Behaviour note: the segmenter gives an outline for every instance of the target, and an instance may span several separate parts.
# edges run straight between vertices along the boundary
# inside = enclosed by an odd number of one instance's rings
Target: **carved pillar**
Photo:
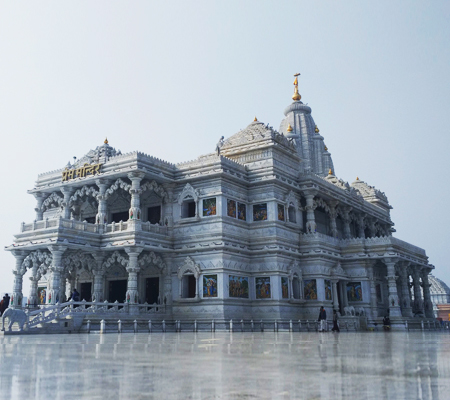
[[[162,211],[163,209],[162,220],[164,225],[170,227],[174,226],[173,225],[173,187],[171,186],[165,186],[165,188],[167,195],[166,201],[163,204]]]
[[[401,279],[400,278],[401,292],[401,303],[402,315],[405,317],[413,317],[410,299],[409,280],[409,276],[408,269],[409,263],[401,263],[398,269],[399,274]]]
[[[425,316],[428,318],[434,318],[433,307],[433,303],[432,305],[430,290],[431,284],[429,284],[428,276],[431,270],[431,269],[427,268],[423,268],[421,272],[422,279],[422,283],[424,302]]]
[[[63,206],[63,218],[68,219],[70,219],[71,215],[70,198],[72,195],[74,191],[74,189],[66,187],[67,188],[62,188],[61,191],[63,193],[64,199],[62,204]]]
[[[424,313],[423,307],[423,303],[421,291],[420,278],[420,268],[417,266],[413,266],[412,269],[413,286],[414,298],[413,310],[415,315],[423,315]]]
[[[31,277],[29,278],[30,280],[30,289],[29,293],[28,302],[29,307],[36,307],[38,304],[38,285],[39,277],[36,275],[36,271],[34,267],[33,269],[33,273]]]
[[[36,221],[40,221],[43,220],[43,214],[42,205],[46,195],[45,193],[34,193],[34,197],[35,197],[37,202],[35,210],[36,214]]]
[[[110,183],[108,180],[102,179],[97,179],[96,184],[99,188],[99,194],[97,195],[98,205],[98,212],[96,216],[96,224],[102,225],[107,223],[107,200],[105,197],[105,193]]]
[[[330,222],[330,226],[331,236],[336,238],[338,237],[338,233],[336,221],[337,214],[336,210],[337,202],[330,202],[330,210],[329,214]]]
[[[401,316],[401,312],[399,304],[399,300],[397,292],[397,288],[396,281],[397,277],[395,273],[395,269],[396,261],[392,259],[385,259],[385,263],[387,268],[387,274],[386,278],[388,282],[389,300],[389,312],[391,317]]]
[[[348,307],[348,303],[347,286],[346,288],[347,281],[343,280],[340,281],[341,285],[341,297],[343,301],[344,307]]]
[[[358,237],[361,238],[365,238],[364,225],[365,227],[365,218],[364,214],[359,214],[358,217]]]
[[[93,270],[93,278],[94,276],[92,302],[103,302],[105,299],[104,293],[105,271],[103,268],[104,255],[100,253],[93,255],[95,259],[97,266]]]
[[[367,218],[367,224],[369,231],[370,236],[368,237],[375,237],[376,231],[375,225],[375,221],[371,218]]]
[[[130,312],[134,313],[138,312],[137,308],[133,306],[139,303],[138,282],[138,273],[140,269],[138,262],[138,255],[142,252],[143,248],[135,247],[130,247],[125,249],[129,257],[129,261],[128,265],[126,269],[128,273],[128,277],[126,297],[126,302],[131,305]]]
[[[373,266],[369,266],[367,270],[370,284],[370,298],[371,314],[373,319],[376,319],[378,316],[378,305],[376,291],[376,284],[374,270],[374,266],[372,265]]]
[[[67,247],[54,245],[49,247],[49,249],[52,254],[52,264],[50,268],[51,273],[49,281],[50,281],[50,288],[47,292],[47,304],[55,304],[60,302],[61,276],[64,269],[62,265],[62,257]]]
[[[13,269],[14,279],[13,292],[11,296],[10,303],[9,307],[18,309],[22,308],[22,302],[23,296],[22,289],[23,279],[23,275],[25,271],[22,267],[23,262],[29,253],[28,252],[16,250],[12,252],[16,259],[16,263],[14,271]]]
[[[290,275],[288,278],[288,285],[289,295],[289,299],[294,299],[293,286],[293,275]]]
[[[306,227],[306,233],[312,233],[316,232],[316,225],[314,211],[314,193],[307,193],[306,195],[305,193],[306,203],[307,218]]]
[[[140,181],[144,178],[145,174],[142,172],[133,172],[128,174],[128,178],[130,179],[132,183],[130,191],[131,197],[131,207],[129,211],[129,219],[132,223],[137,222],[137,224],[135,224],[136,228],[140,227],[141,214],[140,203],[140,195],[142,191],[140,188]]]
[[[344,239],[348,239],[351,238],[350,220],[350,216],[349,214],[352,209],[351,207],[343,207],[342,210],[343,230],[343,235]]]
[[[332,285],[333,307],[333,309],[337,311],[335,312],[339,312],[339,304],[338,297],[337,284],[338,280],[337,279],[331,281]]]
[[[66,301],[66,282],[67,284],[66,277],[64,271],[61,271],[60,279],[60,283],[59,298],[59,303],[62,303]]]

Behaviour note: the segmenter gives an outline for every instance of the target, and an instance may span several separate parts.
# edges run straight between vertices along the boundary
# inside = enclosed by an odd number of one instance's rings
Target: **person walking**
[[[335,332],[340,332],[340,330],[338,324],[338,315],[336,310],[333,310],[333,326],[332,331]]]
[[[3,298],[0,302],[0,317],[3,314],[4,310],[5,296],[3,296]]]
[[[319,325],[319,332],[325,332],[326,330],[326,320],[327,318],[326,311],[322,305],[319,312],[319,319],[318,317]]]
[[[5,310],[9,307],[10,301],[10,297],[7,292],[4,297],[4,310]]]

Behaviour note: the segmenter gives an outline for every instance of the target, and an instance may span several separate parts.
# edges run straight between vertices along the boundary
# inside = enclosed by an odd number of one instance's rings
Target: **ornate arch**
[[[122,256],[120,252],[116,250],[112,255],[108,257],[102,265],[105,271],[106,270],[116,263],[120,264],[126,268],[129,264],[129,260],[123,256]]]
[[[321,198],[315,198],[313,202],[313,207],[314,211],[317,207],[322,207],[329,215],[330,213],[330,208],[328,204]]]
[[[22,263],[19,272],[22,276],[26,273],[27,269],[36,268],[37,273],[41,274],[41,275],[45,274],[52,263],[52,254],[49,252],[39,250],[35,250],[26,257]]]
[[[105,195],[105,200],[109,198],[114,192],[120,188],[127,192],[128,193],[131,188],[131,184],[129,184],[125,182],[120,178],[119,178],[106,190]]]
[[[293,204],[296,209],[300,208],[299,207],[299,202],[293,191],[291,190],[286,197],[285,201],[288,208],[291,205],[289,204]]]
[[[178,199],[178,204],[181,205],[186,198],[189,197],[193,198],[196,203],[198,200],[199,195],[198,191],[193,188],[188,182],[183,189],[183,191],[179,194]]]
[[[338,279],[346,279],[348,278],[346,273],[342,267],[340,262],[336,262],[338,263],[333,267],[331,269],[331,278]]]
[[[96,268],[97,264],[95,260],[91,254],[79,251],[77,252],[70,253],[63,258],[63,264],[67,272],[71,274],[75,273],[77,275],[81,274],[84,270],[90,273]]]
[[[156,255],[154,252],[150,252],[145,254],[141,254],[138,261],[138,265],[142,268],[143,267],[147,264],[151,264],[155,265],[160,269],[158,270],[163,271],[166,267],[166,265],[160,256]]]
[[[289,279],[292,280],[296,277],[301,280],[302,278],[302,271],[301,269],[298,261],[292,261],[288,268],[289,275]]]
[[[141,186],[142,193],[143,192],[148,191],[152,191],[162,198],[165,203],[169,202],[168,201],[168,195],[167,193],[162,186],[158,184],[154,179],[153,181],[149,182],[147,182]]]
[[[188,255],[185,260],[183,265],[179,267],[177,273],[178,279],[182,279],[183,275],[184,275],[189,272],[194,274],[195,278],[198,279],[200,275],[201,271],[201,270],[198,264],[195,264],[194,260],[190,257]]]
[[[50,206],[54,205],[58,207],[61,207],[64,200],[63,197],[59,196],[57,192],[53,192],[46,198],[42,204],[41,209],[42,212],[44,212],[48,209],[53,207]]]
[[[76,190],[74,194],[70,197],[69,204],[69,205],[73,205],[78,199],[80,199],[85,196],[89,196],[94,198],[96,200],[99,193],[94,187],[83,186],[81,189]]]

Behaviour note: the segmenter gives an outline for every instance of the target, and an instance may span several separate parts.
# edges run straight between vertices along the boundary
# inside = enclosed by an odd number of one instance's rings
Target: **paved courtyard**
[[[185,333],[92,334],[17,336],[0,336],[0,399],[245,399],[450,399],[450,336],[447,332],[373,333],[290,333],[286,332],[242,333]]]

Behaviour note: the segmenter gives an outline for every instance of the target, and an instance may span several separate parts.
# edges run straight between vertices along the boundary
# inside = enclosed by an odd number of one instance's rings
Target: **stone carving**
[[[195,277],[197,280],[201,273],[200,266],[196,264],[192,258],[188,256],[189,257],[186,257],[183,265],[179,267],[177,273],[178,279],[182,279],[183,275],[184,275],[188,272],[193,273]]]
[[[183,191],[179,194],[178,199],[178,204],[181,205],[186,198],[193,198],[195,202],[198,202],[199,192],[192,187],[188,182],[183,189]]]
[[[96,267],[97,265],[95,260],[92,255],[88,253],[84,253],[80,251],[69,253],[64,256],[62,261],[63,265],[68,273],[72,275],[80,275],[85,271],[89,273],[88,277]]]
[[[220,151],[224,144],[224,136],[222,136],[216,146],[215,152],[216,151],[218,156],[220,155]]]
[[[105,200],[109,198],[114,192],[120,188],[127,192],[128,193],[131,188],[131,184],[129,184],[125,182],[121,179],[119,178],[105,191],[105,195],[104,196]]]
[[[72,165],[69,163],[69,167],[75,168],[83,166],[86,163],[90,164],[95,163],[102,161],[107,161],[109,158],[120,155],[122,154],[120,150],[117,150],[109,145],[107,141],[102,145],[97,147],[93,150],[91,150],[81,158],[79,159]]]
[[[344,308],[344,314],[347,316],[354,316],[356,315],[356,311],[354,307],[352,306],[347,306],[345,307]]]
[[[141,254],[139,257],[138,261],[138,265],[142,268],[150,264],[156,265],[159,269],[160,271],[164,271],[167,267],[166,265],[160,256],[158,256],[153,252],[148,252],[150,253]]]
[[[17,322],[19,325],[19,330],[22,331],[27,321],[27,316],[25,312],[19,309],[17,309],[7,308],[4,312],[2,316],[3,329],[1,330],[5,331],[5,319],[8,318],[9,320],[8,331],[12,331],[12,325]]]
[[[102,264],[102,267],[106,270],[108,270],[113,264],[118,263],[124,267],[128,267],[129,261],[127,258],[123,257],[119,251],[115,251],[112,255],[108,257],[106,261]]]
[[[93,187],[84,186],[80,189],[76,190],[74,194],[70,197],[69,204],[71,206],[79,199],[80,199],[86,196],[89,196],[95,199],[96,199],[99,194],[99,192]]]
[[[58,207],[62,207],[64,199],[55,192],[54,192],[47,197],[42,204],[41,209],[42,213],[49,209],[52,208]]]
[[[39,272],[43,275],[52,264],[52,256],[50,252],[39,250],[35,250],[26,257],[22,263],[18,273],[22,275],[26,273],[27,269],[33,268],[37,268]]]
[[[153,180],[154,181],[143,183],[145,184],[141,185],[141,189],[142,193],[148,191],[152,191],[162,198],[164,202],[168,202],[168,195],[162,186],[157,183],[157,182]]]

